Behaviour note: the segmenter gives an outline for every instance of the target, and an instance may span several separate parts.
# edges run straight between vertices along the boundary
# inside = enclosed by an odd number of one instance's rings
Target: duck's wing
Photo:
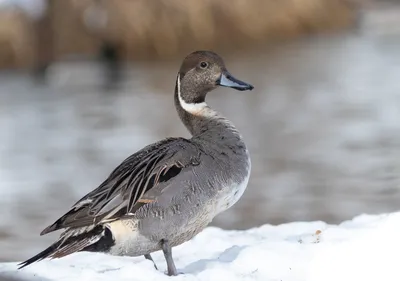
[[[155,187],[171,180],[184,170],[199,164],[200,158],[200,148],[188,140],[183,138],[168,138],[148,146],[127,158],[119,165],[99,187],[86,195],[74,204],[68,212],[51,225],[44,229],[40,234],[43,235],[53,231],[65,228],[76,228],[94,225],[114,220],[124,216],[134,214],[135,211],[143,205],[152,202],[156,200],[157,194]]]

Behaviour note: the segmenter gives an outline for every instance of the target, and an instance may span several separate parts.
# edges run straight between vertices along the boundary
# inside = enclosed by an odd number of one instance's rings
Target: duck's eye
[[[204,61],[200,63],[200,67],[203,69],[206,69],[208,67],[208,63]]]

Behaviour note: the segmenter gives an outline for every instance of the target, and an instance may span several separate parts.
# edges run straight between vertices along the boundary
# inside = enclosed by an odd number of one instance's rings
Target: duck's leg
[[[158,269],[155,263],[150,254],[146,254],[144,255],[145,259],[152,261],[154,266],[157,271]]]
[[[163,251],[165,259],[167,264],[168,274],[170,276],[174,276],[178,275],[178,273],[172,257],[172,250],[170,245],[169,244],[168,240],[163,240],[165,239],[161,240],[162,251]]]

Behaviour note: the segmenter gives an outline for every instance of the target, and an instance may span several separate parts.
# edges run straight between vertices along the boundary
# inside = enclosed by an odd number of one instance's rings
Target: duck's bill
[[[245,82],[239,80],[232,76],[229,72],[225,71],[226,72],[223,72],[220,78],[217,83],[217,84],[221,86],[233,88],[240,91],[251,90],[254,88],[253,86]]]

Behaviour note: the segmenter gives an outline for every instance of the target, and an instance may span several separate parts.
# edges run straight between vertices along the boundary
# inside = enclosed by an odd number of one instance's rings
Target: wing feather
[[[74,228],[87,226],[102,223],[116,219],[122,216],[132,214],[143,205],[153,202],[157,199],[155,198],[146,197],[146,193],[162,182],[167,182],[179,174],[182,170],[191,166],[199,164],[198,161],[193,162],[191,158],[200,156],[200,151],[198,146],[186,139],[182,138],[169,138],[148,146],[125,159],[119,166],[112,171],[109,176],[100,186],[77,201],[67,213],[61,217],[54,223],[42,231],[41,235],[63,228]]]

